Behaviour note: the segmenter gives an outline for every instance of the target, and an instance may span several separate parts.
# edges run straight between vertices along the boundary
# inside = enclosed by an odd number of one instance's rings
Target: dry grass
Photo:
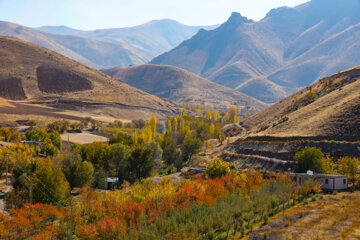
[[[66,133],[61,135],[61,138],[63,141],[67,141],[72,143],[85,144],[89,144],[95,142],[106,142],[109,140],[105,137],[104,137],[92,134],[88,132],[84,132],[80,133]]]
[[[360,123],[358,116],[360,112],[360,67],[356,67],[320,80],[311,86],[300,91],[265,110],[245,120],[244,124],[251,129],[252,136],[276,136],[280,137],[289,136],[358,136]],[[315,101],[307,105],[302,103],[302,99],[307,99],[310,91],[315,95]],[[297,110],[292,106],[298,106]]]
[[[26,103],[39,103],[64,110],[81,111],[87,113],[96,114],[97,111],[104,115],[115,118],[136,119],[141,117],[146,118],[154,114],[161,119],[177,113],[177,109],[174,105],[159,98],[120,82],[101,72],[90,68],[49,50],[36,45],[17,40],[4,37],[0,37],[0,84],[10,78],[20,79],[22,84],[16,87],[22,89],[13,89],[11,83],[8,90],[5,85],[0,90],[0,94],[9,98],[16,95],[20,90],[24,92],[26,96]],[[53,81],[61,81],[71,75],[75,82],[73,82],[54,91],[54,89],[43,89],[40,92],[37,71],[40,66],[46,66],[45,70],[50,72],[47,77],[54,77]],[[82,89],[80,78],[91,83],[91,89]],[[0,100],[0,106],[5,106],[6,101]],[[0,111],[0,113],[11,114],[9,113]],[[56,74],[50,74],[53,70]],[[70,88],[74,84],[74,89]]]
[[[285,211],[284,215],[281,213],[271,218],[268,225],[259,228],[252,233],[250,233],[248,239],[257,239],[256,236],[262,236],[265,231],[268,235],[268,239],[296,239],[301,240],[324,239],[360,239],[360,212],[358,208],[360,204],[360,192],[356,192],[354,193],[343,193],[336,195],[327,195],[321,200],[319,199],[315,202],[310,202],[306,205],[300,204]],[[345,198],[341,197],[345,194]]]

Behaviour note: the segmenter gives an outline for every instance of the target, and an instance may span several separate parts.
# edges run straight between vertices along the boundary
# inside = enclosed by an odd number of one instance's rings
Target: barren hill
[[[148,65],[142,65],[140,66],[125,68],[120,68],[120,67],[102,70],[107,74],[128,84],[137,88],[165,99],[179,103],[202,104],[216,109],[223,110],[229,109],[231,105],[242,106],[244,110],[258,111],[265,108],[267,105],[253,98],[241,93],[214,83],[197,75],[182,69],[170,66]]]
[[[273,136],[278,137],[301,136],[324,136],[330,139],[352,138],[359,139],[360,133],[360,65],[353,68],[340,72],[330,77],[324,78],[275,104],[263,111],[256,114],[245,121],[244,124],[248,129],[251,129],[250,136]]]
[[[264,19],[254,22],[234,12],[229,20],[216,29],[208,31],[200,31],[192,38],[182,43],[176,48],[153,59],[150,63],[176,66],[200,75],[217,83],[234,89],[268,103],[274,103],[303,87],[310,85],[319,79],[360,64],[360,45],[358,40],[360,36],[360,0],[313,0],[293,8],[284,7],[271,10]]]
[[[122,118],[133,119],[142,117],[147,118],[154,114],[163,117],[176,113],[174,105],[163,100],[126,84],[122,83],[99,71],[90,68],[61,55],[49,50],[33,44],[10,38],[0,37],[0,97],[12,100],[22,100],[22,103],[28,103],[46,105],[61,109],[76,111],[82,116],[86,116],[86,113],[101,114],[118,118]]]

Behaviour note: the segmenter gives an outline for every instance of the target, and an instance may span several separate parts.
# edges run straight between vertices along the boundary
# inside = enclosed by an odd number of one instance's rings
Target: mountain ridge
[[[209,31],[202,31],[195,35],[172,50],[153,59],[150,64],[170,65],[179,67],[200,75],[217,83],[239,91],[268,103],[273,103],[310,84],[319,79],[359,64],[360,45],[357,40],[360,33],[358,26],[360,18],[356,13],[360,8],[360,0],[350,0],[345,2],[333,1],[314,0],[295,7],[282,7],[271,10],[264,18],[257,22],[244,20],[234,21],[238,18],[244,18],[239,14],[233,13],[227,21],[216,29]]]

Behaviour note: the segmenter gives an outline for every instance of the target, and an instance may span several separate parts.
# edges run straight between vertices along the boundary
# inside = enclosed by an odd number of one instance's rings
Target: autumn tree
[[[56,204],[65,198],[69,186],[60,166],[56,166],[51,159],[47,158],[49,159],[43,160],[39,160],[35,163],[36,165],[36,169],[34,173],[33,184],[33,192],[34,202],[47,203],[51,203]],[[27,177],[26,184],[26,188],[30,189],[30,185],[31,183]]]
[[[167,122],[167,133],[170,134],[172,133],[172,123],[171,119],[168,119]]]
[[[109,169],[110,160],[112,156],[111,148],[108,144],[104,143],[95,142],[93,143],[88,145],[86,149],[86,160],[94,165],[95,168],[100,168]]]
[[[324,173],[325,169],[326,169],[325,164],[325,157],[321,150],[321,149],[316,148],[312,147],[308,147],[303,150],[295,154],[294,158],[296,162],[297,166],[296,167],[295,172],[299,173],[308,171],[309,170],[313,171],[317,173]]]
[[[223,161],[219,158],[215,158],[212,162],[208,164],[206,170],[206,174],[211,178],[218,178],[222,176],[227,175],[231,170],[230,166],[231,167],[233,168],[234,167],[230,165],[230,163]]]
[[[231,106],[229,113],[229,120],[232,124],[233,123],[237,122],[237,110],[236,106]]]
[[[173,130],[175,131],[172,131],[176,134],[177,133],[178,125],[178,119],[179,118],[175,117],[173,119]]]
[[[348,176],[350,182],[355,186],[358,180],[359,180],[360,172],[360,161],[358,158],[352,157],[341,157],[337,162],[338,169],[339,173],[343,174]]]
[[[152,139],[155,139],[155,135],[156,131],[157,121],[156,116],[153,115],[150,120],[151,136]]]

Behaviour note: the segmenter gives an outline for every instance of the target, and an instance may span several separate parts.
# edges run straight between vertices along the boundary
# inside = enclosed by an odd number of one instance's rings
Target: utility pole
[[[32,174],[31,172],[30,179],[30,186],[29,193],[30,203],[32,206],[33,202],[33,181]]]
[[[9,166],[9,162],[8,164],[9,160],[8,153],[5,154],[6,160],[6,185],[8,186],[9,185],[8,176]]]
[[[73,202],[74,200],[72,196],[71,195],[71,189],[70,187],[69,193],[70,195],[68,201],[69,199],[70,211],[70,238],[68,239],[72,240],[73,238],[72,239],[73,231]]]

